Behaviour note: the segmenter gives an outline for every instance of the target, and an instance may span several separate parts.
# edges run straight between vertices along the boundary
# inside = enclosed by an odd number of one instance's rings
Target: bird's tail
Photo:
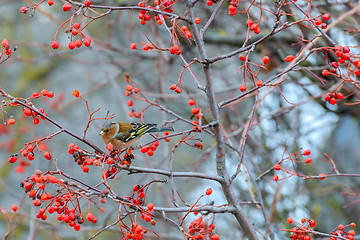
[[[170,131],[174,131],[174,128],[172,127],[161,127],[159,128],[153,128],[148,131],[149,132],[163,132]]]

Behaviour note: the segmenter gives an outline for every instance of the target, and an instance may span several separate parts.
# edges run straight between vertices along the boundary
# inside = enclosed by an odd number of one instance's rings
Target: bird
[[[170,131],[174,131],[174,127],[162,127],[158,128],[156,124],[132,123],[118,121],[120,122],[109,122],[104,124],[99,134],[102,136],[103,141],[106,145],[112,142],[113,149],[118,150],[122,150],[126,149],[130,147],[138,140],[144,135],[148,133],[163,132]]]

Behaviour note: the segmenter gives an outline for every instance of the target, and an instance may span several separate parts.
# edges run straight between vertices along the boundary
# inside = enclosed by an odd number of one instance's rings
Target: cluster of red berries
[[[251,19],[247,20],[246,24],[250,30],[251,32],[252,30],[255,34],[259,34],[261,30],[259,26],[257,25],[259,24],[254,24],[253,20],[249,20]]]
[[[331,93],[329,92],[325,94],[324,99],[325,101],[331,103],[329,104],[334,105],[338,102],[336,101],[339,100],[343,99],[344,96],[343,95],[341,92],[335,93],[336,92]]]
[[[147,52],[148,51],[153,49],[156,47],[152,44],[154,43],[147,44],[143,43],[140,43],[144,46],[142,46],[142,50]],[[141,45],[140,44],[132,43],[130,45],[130,49],[134,50],[137,49],[137,45]]]
[[[143,235],[147,233],[147,229],[139,225],[135,222],[131,224],[131,228],[129,232],[126,234],[126,238],[124,239],[128,240],[130,239],[139,240],[144,239],[143,236]]]
[[[345,239],[353,240],[355,235],[355,231],[354,230],[350,230],[346,232],[344,231],[345,229],[345,227],[350,226],[355,229],[356,225],[355,223],[348,224],[350,225],[345,226],[342,224],[338,225],[337,228],[329,233],[335,236],[341,236],[347,238]],[[330,237],[330,240],[335,240],[339,238],[334,237]]]
[[[134,193],[133,194],[132,196],[125,196],[125,199],[127,199],[132,202],[136,205],[143,205],[145,196],[144,187],[140,185],[135,185],[133,188]]]
[[[147,21],[150,21],[151,20],[151,16],[148,12],[148,11],[141,9],[139,14],[138,17],[140,20],[141,25],[145,25]],[[145,7],[145,3],[143,2],[139,2],[138,5],[140,7]],[[148,6],[145,8],[152,9],[152,6]]]
[[[326,29],[327,28],[327,24],[321,21],[328,21],[330,19],[330,15],[326,14],[323,14],[322,17],[322,19],[319,18],[315,20],[315,25],[319,26],[323,29]]]
[[[169,13],[172,13],[174,11],[173,4],[174,6],[174,1],[172,0],[155,0],[154,2],[157,8],[158,8],[162,11]]]
[[[228,11],[229,15],[235,15],[237,11],[236,7],[237,7],[239,0],[230,0],[228,1],[230,4],[228,8]]]
[[[26,107],[24,107],[23,110],[24,115],[30,117],[30,115],[33,119],[33,124],[39,124],[41,118],[42,119],[46,119],[42,116],[41,116],[37,113]],[[49,98],[53,98],[54,97],[54,93],[45,89],[42,89],[40,93],[36,92],[33,92],[31,97],[28,98],[34,98],[36,99],[40,97],[41,96]],[[43,108],[36,109],[44,115],[47,116],[47,114],[45,113]]]
[[[338,57],[337,62],[333,62],[332,61],[330,70],[323,69],[322,74],[323,76],[327,76],[331,73],[334,74],[339,66],[339,64],[342,64],[346,62],[344,61],[350,61],[350,62],[355,68],[353,71],[354,75],[359,76],[360,74],[360,68],[359,70],[360,64],[360,60],[358,59],[350,60],[352,59],[350,58],[355,56],[350,53],[350,48],[347,46],[337,46],[334,48],[330,50]]]
[[[173,84],[170,86],[170,90],[174,91],[179,94],[183,91],[182,90],[178,85],[180,84]]]
[[[100,160],[96,157],[93,158],[88,155],[90,154],[87,154],[81,151],[80,150],[79,146],[77,146],[73,143],[70,143],[68,147],[68,153],[72,155],[74,159],[74,160],[81,168],[83,172],[88,172],[89,170],[89,166],[95,165],[93,166],[99,166],[100,164]]]
[[[3,39],[2,42],[3,50],[1,54],[0,55],[0,59],[2,55],[2,54],[11,55],[12,51],[8,40],[7,39]]]
[[[192,37],[192,33],[191,32],[188,28],[188,27],[184,25],[184,26],[181,27],[182,34],[183,33],[187,38],[191,38]]]
[[[192,235],[190,239],[193,240],[200,240],[207,239],[206,236],[207,235],[208,236],[210,240],[217,240],[219,239],[219,235],[218,234],[214,234],[215,224],[213,223],[209,224],[209,225],[204,223],[203,219],[201,216],[191,222],[189,226],[189,233]]]
[[[159,146],[159,142],[157,141],[156,141],[150,145],[148,148],[148,146],[144,146],[139,150],[143,153],[147,153],[149,157],[150,156],[153,156],[154,152],[157,148]]]
[[[80,225],[85,221],[80,212],[73,208],[68,208],[67,204],[68,204],[73,197],[70,193],[54,196],[45,190],[47,184],[56,184],[61,186],[65,185],[63,181],[52,175],[50,173],[44,174],[38,170],[28,178],[22,181],[21,186],[25,191],[29,197],[33,198],[33,205],[39,206],[49,201],[49,204],[44,208],[40,208],[36,214],[36,217],[43,220],[47,219],[46,209],[49,214],[53,214],[55,212],[58,214],[57,219],[64,222],[69,224],[69,226],[74,228],[76,231],[80,230]],[[96,222],[96,217],[88,218],[87,214],[86,218],[94,223]]]
[[[169,50],[170,54],[174,54],[179,55],[183,52],[182,51],[178,45],[177,44],[173,44],[175,45],[171,46]]]
[[[293,240],[311,240],[311,238],[309,235],[305,235],[309,232],[310,228],[316,227],[315,226],[316,224],[315,220],[302,218],[301,222],[301,226],[292,228],[290,238]],[[289,217],[287,220],[288,225],[293,223],[293,219]],[[306,225],[308,226],[305,226]]]

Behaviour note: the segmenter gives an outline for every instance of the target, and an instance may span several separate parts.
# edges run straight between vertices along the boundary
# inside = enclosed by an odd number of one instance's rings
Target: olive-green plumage
[[[147,133],[153,132],[157,132],[174,131],[173,127],[165,127],[157,128],[155,124],[130,123],[126,122],[110,122],[103,125],[100,134],[105,144],[112,143],[113,145],[113,149],[118,150],[122,150],[127,148],[131,146],[142,136]]]

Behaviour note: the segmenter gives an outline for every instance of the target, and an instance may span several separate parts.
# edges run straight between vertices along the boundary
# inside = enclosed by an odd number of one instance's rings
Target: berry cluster
[[[311,228],[315,227],[316,223],[315,220],[302,218],[301,223],[302,224],[298,227],[293,227],[290,232],[291,232],[290,238],[293,240],[311,240],[311,237],[308,235],[307,234],[311,232]],[[287,222],[288,224],[292,224],[294,222],[292,218],[288,217]]]
[[[229,15],[235,15],[237,11],[236,7],[237,7],[239,0],[228,0],[228,1],[230,4],[228,8],[228,11]]]
[[[257,25],[259,24],[254,24],[253,20],[249,20],[251,19],[247,20],[246,24],[250,30],[251,32],[252,30],[255,34],[259,34],[261,30],[259,26]]]
[[[4,54],[9,55],[11,55],[12,51],[8,40],[7,39],[3,39],[2,42],[3,50],[1,54],[0,53],[0,58],[1,60],[1,56]]]
[[[72,195],[75,193],[65,192],[67,183],[61,179],[59,179],[48,172],[44,173],[37,169],[34,174],[27,178],[23,180],[20,186],[23,188],[30,198],[33,198],[33,206],[40,206],[48,202],[47,207],[39,208],[36,217],[43,220],[47,220],[47,216],[46,209],[49,214],[53,214],[55,212],[58,214],[57,219],[66,223],[75,230],[78,231],[80,230],[80,224],[84,224],[84,219],[81,213],[80,207],[76,204],[75,208],[68,206],[72,205],[71,200],[76,196]],[[48,184],[54,184],[62,188],[54,197],[51,193],[45,191]],[[86,216],[87,219],[93,223],[96,223],[97,219],[93,214],[88,213]]]
[[[207,236],[212,240],[217,240],[219,239],[219,235],[218,234],[214,234],[215,225],[214,223],[208,224],[210,225],[206,224],[203,220],[203,217],[199,216],[201,217],[199,217],[191,222],[189,226],[189,232],[191,235],[190,239],[193,240],[201,240],[206,239],[206,235]]]
[[[355,223],[352,223],[346,226],[345,226],[342,224],[339,225],[332,231],[329,233],[335,236],[341,236],[346,238],[350,240],[353,240],[355,235],[355,231],[354,230],[344,231],[346,229],[344,228],[350,226],[355,229],[356,225]],[[334,237],[330,237],[330,240],[335,240],[339,238]]]
[[[324,99],[325,101],[331,103],[329,104],[334,105],[338,102],[336,101],[339,100],[343,99],[344,96],[343,95],[341,92],[335,93],[336,92],[330,93],[329,92],[325,94]]]
[[[327,23],[322,22],[324,21],[328,21],[330,19],[330,15],[326,14],[323,14],[322,17],[322,19],[318,18],[316,19],[314,23],[315,23],[315,25],[319,26],[323,29],[326,29],[327,27]]]

